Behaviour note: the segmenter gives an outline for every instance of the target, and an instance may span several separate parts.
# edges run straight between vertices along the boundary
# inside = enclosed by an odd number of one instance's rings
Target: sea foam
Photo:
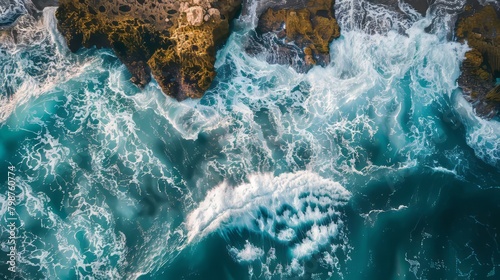
[[[233,187],[226,183],[221,184],[208,192],[206,198],[188,215],[186,224],[188,231],[188,242],[197,242],[213,232],[220,232],[223,236],[235,231],[248,231],[258,234],[262,234],[289,249],[290,259],[283,272],[286,276],[304,273],[303,261],[308,260],[316,254],[320,253],[330,257],[336,254],[336,249],[332,250],[332,244],[336,244],[335,248],[346,250],[347,235],[339,233],[345,230],[345,225],[342,219],[343,211],[351,196],[350,192],[337,183],[321,177],[310,171],[301,171],[294,173],[287,173],[276,176],[269,174],[257,174],[249,176],[248,183]],[[270,266],[265,264],[274,258],[274,248],[270,248],[266,254],[263,249],[255,246],[247,241],[243,248],[230,247],[229,252],[237,261],[242,263],[259,260],[263,266],[261,272],[265,274],[266,268],[270,276],[277,272],[281,266],[273,268],[273,273],[269,272]]]
[[[26,227],[41,224],[46,231],[43,236],[22,231],[20,264],[25,268],[25,277],[63,278],[97,276],[102,278],[133,279],[153,273],[174,259],[186,246],[201,244],[209,235],[220,234],[226,238],[229,255],[245,265],[256,261],[263,279],[305,274],[311,261],[326,269],[324,278],[347,268],[337,254],[349,260],[349,233],[345,215],[351,196],[376,179],[393,186],[404,181],[403,171],[428,166],[433,170],[459,176],[469,171],[465,162],[472,159],[466,147],[470,144],[478,158],[498,167],[498,128],[494,121],[478,119],[465,99],[454,99],[457,88],[456,80],[467,46],[448,41],[442,35],[426,32],[433,19],[416,15],[402,19],[379,5],[371,5],[359,0],[342,0],[335,4],[343,36],[331,43],[331,64],[326,67],[314,67],[308,74],[301,74],[286,66],[269,64],[244,52],[246,30],[239,30],[231,35],[225,47],[218,52],[216,66],[218,75],[213,86],[201,100],[179,102],[164,96],[154,81],[141,92],[128,82],[126,69],[109,50],[84,50],[72,55],[55,27],[54,8],[45,9],[43,22],[23,17],[19,19],[18,43],[3,41],[0,65],[8,74],[4,84],[8,92],[0,98],[0,122],[14,129],[30,129],[19,150],[20,180],[20,207]],[[354,20],[358,4],[371,14],[366,25],[358,26]],[[368,216],[406,210],[398,205],[382,209],[365,209]],[[266,238],[243,243],[231,238],[243,232]],[[463,139],[448,139],[449,127],[456,132],[462,124],[466,127]],[[451,144],[444,159],[436,156],[446,141]],[[373,20],[379,20],[384,28],[368,34]],[[443,9],[452,4],[441,2]]]

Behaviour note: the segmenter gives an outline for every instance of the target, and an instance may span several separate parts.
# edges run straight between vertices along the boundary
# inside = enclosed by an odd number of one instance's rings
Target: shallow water
[[[43,20],[36,21],[25,15],[18,19],[16,44],[4,36],[0,44],[0,66],[5,76],[0,104],[0,161],[2,190],[0,198],[2,249],[0,273],[6,280],[13,276],[7,269],[7,167],[16,167],[18,278],[26,279],[482,279],[498,277],[500,192],[500,123],[477,118],[457,87],[458,70],[468,46],[447,41],[445,15],[434,21],[439,12],[400,21],[391,12],[361,1],[337,1],[336,8],[343,35],[331,44],[331,63],[327,68],[316,67],[306,74],[298,74],[289,67],[267,64],[264,59],[247,55],[244,51],[252,19],[236,22],[236,31],[218,53],[216,82],[201,100],[176,101],[163,95],[155,81],[142,92],[128,82],[129,74],[111,51],[91,49],[70,54],[55,26],[54,8],[45,8]],[[374,34],[368,31],[372,22],[356,26],[356,4],[375,15],[385,15],[389,27]],[[436,32],[426,32],[431,24]]]

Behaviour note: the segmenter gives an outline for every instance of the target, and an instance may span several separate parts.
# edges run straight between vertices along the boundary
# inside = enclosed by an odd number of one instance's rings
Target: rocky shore
[[[70,49],[75,52],[82,47],[112,48],[121,61],[126,65],[132,76],[131,81],[142,88],[151,81],[151,73],[160,85],[164,93],[179,100],[201,97],[210,85],[215,75],[214,67],[216,50],[229,37],[229,24],[240,8],[241,0],[186,0],[182,1],[174,0],[155,1],[141,0],[134,1],[120,0],[101,1],[93,0],[61,0],[56,14],[59,29],[66,39]]]
[[[82,47],[112,48],[131,73],[131,81],[140,87],[147,85],[153,75],[165,94],[172,96],[179,100],[201,97],[211,84],[215,74],[214,65],[217,48],[223,44],[229,35],[229,24],[241,7],[241,0],[223,0],[219,1],[207,0],[168,0],[156,3],[145,0],[130,1],[122,0],[101,1],[93,0],[61,0],[56,15],[60,32],[64,35],[70,49],[75,52]],[[333,0],[309,0],[307,1],[290,1],[286,5],[278,3],[267,8],[260,17],[257,32],[261,39],[264,34],[273,33],[281,40],[279,48],[270,56],[283,59],[269,59],[269,62],[294,65],[298,71],[306,71],[316,64],[325,65],[329,63],[329,43],[341,34],[334,17]],[[255,45],[265,49],[270,46],[261,40]]]
[[[271,7],[266,9],[259,17],[258,24],[256,28],[256,36],[253,37],[246,49],[251,54],[255,55],[262,53],[266,53],[266,60],[270,63],[284,64],[293,66],[299,72],[306,72],[315,65],[327,66],[330,60],[329,46],[332,41],[340,36],[340,29],[335,18],[334,4],[334,0],[309,0],[291,5],[286,7]]]
[[[254,32],[245,48],[250,55],[262,56],[270,63],[290,65],[299,72],[306,72],[315,65],[328,65],[330,56],[329,44],[341,34],[335,17],[334,0],[272,0],[260,2],[250,10],[251,1],[233,0],[167,0],[156,2],[145,0],[112,0],[108,1],[86,0],[32,0],[33,10],[40,10],[49,5],[59,5],[56,15],[59,29],[66,39],[70,49],[75,52],[82,47],[112,48],[131,73],[131,81],[140,87],[146,86],[153,75],[165,93],[179,100],[201,97],[211,84],[215,75],[214,62],[217,48],[224,44],[230,32],[230,23],[243,5],[243,13],[257,13],[257,20]],[[391,0],[369,0],[367,4],[384,6],[404,18],[416,15],[408,13],[408,6],[423,17],[427,13],[440,13],[445,10],[452,15],[450,24],[455,27],[450,37],[462,43],[466,43],[472,48],[467,53],[458,82],[466,97],[473,105],[478,114],[487,118],[498,116],[500,111],[500,30],[500,3],[468,0],[465,6],[455,5],[435,5],[426,1],[410,0],[399,1]],[[371,30],[385,30],[382,26],[377,29],[377,20],[360,14],[360,21]]]
[[[472,105],[478,115],[488,119],[500,116],[500,1],[465,0],[465,4],[452,3],[438,3],[431,1],[407,0],[398,1],[394,0],[369,0],[369,4],[383,5],[403,19],[412,15],[400,8],[408,6],[423,16],[430,13],[432,15],[447,13],[449,17],[447,23],[452,31],[448,35],[449,40],[456,40],[461,43],[466,44],[472,49],[466,53],[465,59],[461,67],[461,74],[458,80],[458,85],[463,91],[465,97]],[[366,32],[377,32],[384,33],[384,29],[377,20],[360,12],[359,19]],[[434,21],[426,30],[433,33]],[[388,26],[392,29],[401,30],[395,26]]]
[[[462,72],[458,82],[466,97],[473,105],[477,114],[489,118],[497,116],[500,110],[500,84],[497,85],[497,79],[500,79],[500,9],[490,5],[484,7],[468,5],[460,16],[456,30],[456,35],[459,41],[463,43],[467,42],[471,50],[466,53],[466,57],[461,68]]]

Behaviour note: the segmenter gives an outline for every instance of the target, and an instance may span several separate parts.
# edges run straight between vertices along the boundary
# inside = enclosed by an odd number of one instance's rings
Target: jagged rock
[[[266,60],[270,63],[288,64],[293,66],[298,72],[306,72],[314,65],[318,64],[324,66],[328,64],[330,59],[329,50],[329,44],[336,38],[340,36],[340,29],[334,16],[334,0],[309,0],[296,3],[291,7],[281,8],[269,8],[260,15],[256,31],[256,35],[250,42],[246,51],[252,54],[266,53]]]
[[[82,47],[112,48],[121,61],[125,64],[132,75],[131,81],[141,87],[149,83],[152,74],[160,85],[164,93],[180,100],[201,97],[210,85],[215,75],[214,63],[217,47],[224,43],[229,34],[229,23],[240,7],[240,0],[165,0],[161,1],[141,0],[111,0],[107,1],[89,0],[60,0],[60,5],[56,13],[59,29],[66,39],[69,49],[75,52]]]
[[[473,104],[477,113],[482,116],[487,117],[493,117],[498,114],[500,107],[500,90],[497,85],[495,89],[496,78],[500,78],[500,23],[499,12],[493,6],[490,5],[476,9],[471,6],[467,7],[462,17],[457,24],[456,33],[458,39],[462,42],[467,42],[472,49],[466,53],[466,58],[462,66],[462,73],[458,80],[459,85],[463,90],[466,96]]]
[[[189,24],[195,26],[200,26],[203,24],[204,18],[205,15],[202,7],[198,6],[194,6],[186,9],[186,17]]]

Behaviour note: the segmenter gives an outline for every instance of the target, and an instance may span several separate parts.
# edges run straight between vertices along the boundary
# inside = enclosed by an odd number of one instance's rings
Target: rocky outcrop
[[[455,33],[446,34],[450,39],[454,38],[463,43],[467,43],[472,49],[466,53],[465,59],[461,67],[461,74],[458,80],[458,84],[462,88],[466,98],[472,103],[478,115],[488,118],[498,116],[500,111],[500,85],[496,82],[500,77],[500,1],[467,0],[461,3],[455,2],[444,3],[432,1],[406,0],[401,1],[391,0],[369,0],[370,3],[386,5],[397,11],[402,3],[408,4],[421,14],[440,15],[444,13],[449,15],[447,23]],[[434,17],[433,23],[425,30],[433,33],[435,21],[440,17]]]
[[[328,64],[330,59],[329,50],[329,44],[336,38],[340,36],[340,29],[334,16],[334,0],[309,0],[295,3],[292,7],[288,6],[285,8],[269,8],[260,15],[256,31],[256,36],[253,37],[246,49],[251,54],[256,55],[262,53],[266,54],[266,60],[270,63],[288,64],[293,66],[298,72],[306,72],[316,64],[324,66]]]
[[[229,24],[241,5],[240,0],[165,0],[161,1],[141,0],[111,0],[107,1],[91,0],[60,0],[60,5],[56,13],[59,30],[65,37],[71,51],[75,52],[82,47],[89,48],[93,46],[111,48],[126,66],[132,75],[131,81],[141,87],[149,83],[152,74],[160,85],[164,93],[179,100],[201,97],[210,85],[215,75],[214,65],[217,47],[224,43],[229,34]]]
[[[458,22],[456,30],[457,38],[463,43],[467,42],[472,49],[466,53],[465,61],[462,66],[462,72],[458,82],[464,93],[472,104],[479,115],[490,118],[496,116],[500,109],[500,85],[496,86],[496,80],[500,78],[500,12],[490,5],[485,7],[480,6],[476,8],[468,6]]]

